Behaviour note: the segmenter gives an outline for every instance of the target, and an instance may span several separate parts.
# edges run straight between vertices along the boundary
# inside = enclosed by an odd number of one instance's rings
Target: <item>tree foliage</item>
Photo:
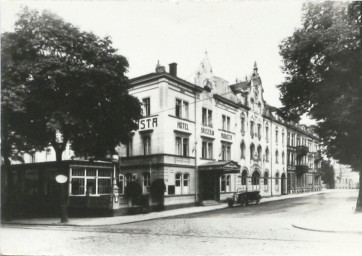
[[[330,162],[330,161],[323,160],[321,163],[321,177],[324,183],[328,185],[328,188],[334,189],[335,187],[335,174],[334,169]]]
[[[2,149],[4,158],[15,156],[20,150],[41,149],[50,145],[56,149],[58,161],[67,143],[71,143],[72,148],[77,155],[101,157],[108,153],[112,153],[117,145],[121,142],[126,142],[130,131],[137,128],[137,121],[140,117],[140,105],[138,100],[127,93],[128,85],[128,79],[125,75],[128,65],[127,59],[118,54],[109,37],[101,38],[91,33],[83,31],[53,14],[48,12],[39,13],[25,8],[19,15],[15,25],[15,31],[2,34],[1,58],[2,86]],[[56,143],[56,131],[60,131],[63,137],[63,144]]]
[[[296,119],[302,114],[307,113],[313,118],[317,120],[317,131],[326,147],[327,154],[338,160],[342,163],[351,165],[356,170],[362,170],[362,160],[361,156],[362,148],[362,66],[361,33],[361,2],[321,2],[317,3],[309,2],[303,6],[303,12],[302,27],[296,30],[293,35],[285,39],[280,46],[280,52],[284,62],[283,69],[286,75],[285,80],[279,87],[281,91],[281,100],[285,107],[283,109],[285,115],[292,119]]]

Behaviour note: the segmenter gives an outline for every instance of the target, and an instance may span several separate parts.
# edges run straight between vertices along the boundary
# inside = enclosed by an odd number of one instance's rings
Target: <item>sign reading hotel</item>
[[[201,127],[201,133],[209,135],[214,136],[214,131],[212,129],[204,128],[206,127]]]
[[[141,120],[139,120],[139,130],[144,130],[151,129],[157,127],[158,123],[157,117],[151,117],[149,118],[145,118]]]
[[[189,130],[188,125],[189,124],[185,123],[179,121],[178,123],[177,121],[177,128],[183,130]]]
[[[232,135],[224,133],[221,133],[221,138],[225,140],[231,141],[232,139]]]

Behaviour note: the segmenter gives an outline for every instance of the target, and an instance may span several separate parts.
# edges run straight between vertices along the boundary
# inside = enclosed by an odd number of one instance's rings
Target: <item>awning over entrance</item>
[[[210,162],[203,164],[198,167],[199,171],[208,171],[221,172],[221,174],[232,173],[239,173],[240,171],[240,165],[233,161],[218,161],[216,162]]]

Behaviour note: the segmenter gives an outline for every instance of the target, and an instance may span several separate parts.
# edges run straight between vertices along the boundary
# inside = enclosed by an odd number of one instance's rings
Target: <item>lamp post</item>
[[[57,160],[57,166],[59,174],[56,177],[56,182],[60,184],[60,201],[61,219],[61,223],[66,223],[68,222],[67,203],[67,194],[66,196],[67,191],[65,189],[66,183],[67,185],[68,177],[65,175],[61,174],[60,167],[61,162]],[[55,130],[55,141],[57,149],[58,151],[61,147],[61,143],[62,145],[64,142],[63,136],[61,132],[59,130]]]

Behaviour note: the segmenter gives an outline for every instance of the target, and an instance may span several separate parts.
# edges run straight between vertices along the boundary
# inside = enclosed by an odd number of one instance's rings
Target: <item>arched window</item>
[[[266,123],[265,130],[265,136],[267,142],[269,138],[269,128],[268,123]]]
[[[254,171],[252,175],[252,185],[259,185],[260,181],[260,175],[258,171]]]
[[[278,160],[279,156],[278,150],[276,150],[275,155],[275,163],[278,164],[279,162],[279,158]]]
[[[257,155],[258,161],[261,161],[262,159],[262,147],[259,145],[257,149]]]
[[[261,125],[259,122],[257,125],[257,131],[258,139],[261,140]]]
[[[252,119],[250,122],[250,134],[251,138],[254,138],[254,122]]]
[[[265,161],[268,162],[269,162],[269,151],[268,146],[265,151],[265,159],[266,157]]]
[[[255,110],[254,109],[254,99],[252,98],[250,99],[251,109]]]
[[[262,103],[258,102],[258,110],[260,114],[262,111],[261,104]]]
[[[284,128],[282,131],[282,144],[284,147],[285,137],[284,139],[285,135]]]
[[[245,115],[243,112],[241,115],[241,132],[244,133],[245,133],[245,121],[246,123]]]
[[[241,159],[245,159],[245,144],[243,140],[242,141],[240,146],[241,154]]]
[[[267,171],[265,171],[264,176],[264,185],[267,186],[268,184],[268,177],[269,175]]]
[[[278,186],[279,184],[279,175],[278,171],[275,175],[275,185]]]
[[[250,145],[250,159],[254,159],[255,149],[255,147],[253,143]]]
[[[283,150],[282,155],[282,164],[285,164],[285,154]]]
[[[245,170],[243,170],[241,178],[241,185],[246,185],[247,183],[247,171]]]
[[[277,145],[278,143],[278,127],[276,127],[275,130],[275,141]]]

